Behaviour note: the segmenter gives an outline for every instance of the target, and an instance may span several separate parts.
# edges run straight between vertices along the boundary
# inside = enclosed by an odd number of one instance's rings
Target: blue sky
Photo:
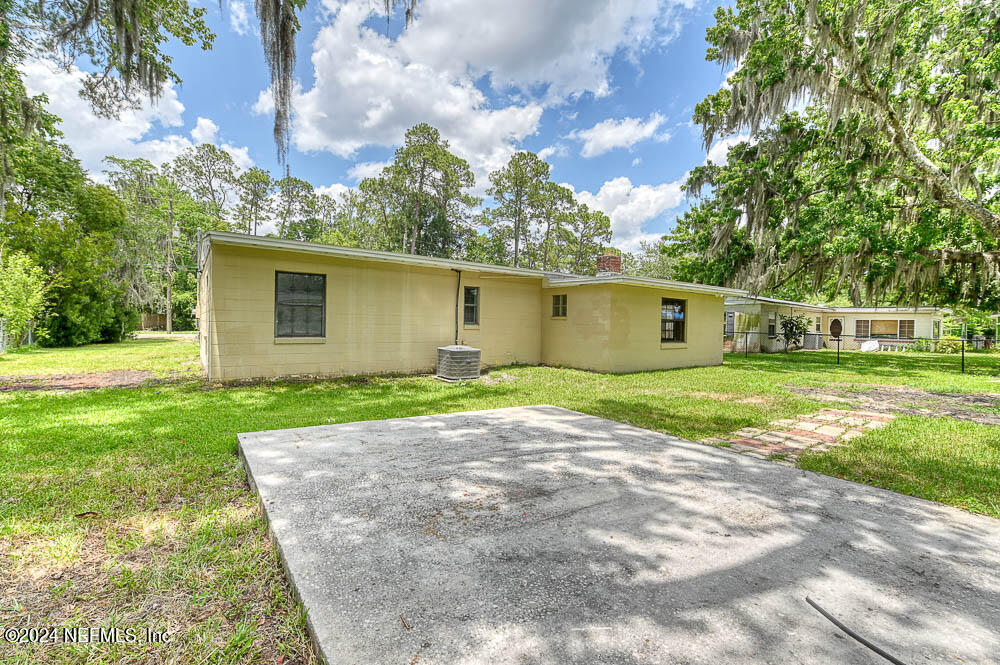
[[[717,4],[685,0],[545,0],[420,0],[417,21],[404,31],[397,15],[387,28],[381,0],[311,0],[301,19],[296,76],[300,86],[288,162],[292,173],[336,195],[390,159],[406,128],[422,121],[435,125],[475,170],[480,195],[486,186],[486,175],[521,148],[538,152],[551,163],[553,180],[570,185],[581,199],[611,215],[615,244],[628,250],[665,232],[688,205],[679,189],[686,172],[706,159],[698,128],[689,122],[694,105],[723,84],[725,73],[705,59],[705,33]],[[65,140],[98,178],[104,154],[164,161],[197,142],[211,141],[230,151],[242,166],[257,165],[280,175],[271,133],[267,75],[251,1],[234,0],[220,8],[208,2],[208,19],[217,36],[212,52],[172,46],[175,68],[184,80],[156,103],[112,121],[94,117],[76,94],[80,73],[54,71],[34,62],[26,70],[29,90],[48,93],[53,111],[64,118]],[[725,142],[714,148],[712,155],[724,154]]]

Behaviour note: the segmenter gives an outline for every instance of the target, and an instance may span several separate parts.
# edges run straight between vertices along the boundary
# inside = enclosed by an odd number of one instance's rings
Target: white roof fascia
[[[278,238],[257,236],[221,231],[210,231],[205,234],[207,243],[309,253],[352,259],[390,262],[434,268],[462,270],[542,279],[545,287],[558,287],[591,284],[624,284],[664,289],[683,290],[721,295],[746,295],[745,291],[735,289],[657,279],[623,276],[592,277],[573,275],[562,276],[542,271],[423,256],[336,246]]]
[[[866,313],[879,314],[883,313],[887,314],[928,313],[951,313],[951,309],[929,306],[919,306],[917,307],[839,307],[832,308],[832,311],[839,313]]]
[[[831,307],[778,299],[758,296],[747,296],[740,298],[727,298],[728,304],[759,304],[763,303],[770,304],[775,304],[794,308],[824,311],[833,311]]]
[[[688,291],[722,296],[731,295],[745,295],[746,291],[725,287],[721,287],[668,280],[627,276],[607,276],[603,277],[584,277],[579,279],[565,280],[552,280],[547,278],[544,284],[545,288],[556,288],[589,285],[603,285],[617,284],[669,290]]]
[[[228,245],[310,253],[352,259],[389,262],[435,268],[460,270],[530,277],[541,279],[545,277],[545,272],[535,270],[485,264],[424,256],[337,246],[324,244],[219,231],[206,232],[206,237],[210,243]]]

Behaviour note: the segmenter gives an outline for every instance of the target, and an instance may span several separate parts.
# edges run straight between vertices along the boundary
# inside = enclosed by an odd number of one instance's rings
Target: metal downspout
[[[456,293],[455,300],[455,331],[454,344],[458,346],[459,340],[459,312],[460,302],[461,280],[461,270],[457,269],[451,269],[457,273]]]

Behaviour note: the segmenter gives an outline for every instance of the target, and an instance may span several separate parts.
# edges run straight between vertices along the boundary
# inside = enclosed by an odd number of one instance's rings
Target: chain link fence
[[[759,331],[727,332],[723,330],[723,352],[741,354],[747,357],[752,353],[778,353],[791,351],[820,352],[817,357],[826,358],[838,365],[850,362],[852,352],[875,354],[927,353],[955,357],[955,370],[965,373],[967,354],[988,352],[994,348],[995,342],[982,336],[929,338],[916,337],[910,338],[842,335],[814,332],[808,332],[798,341],[787,340],[781,334],[771,335]]]

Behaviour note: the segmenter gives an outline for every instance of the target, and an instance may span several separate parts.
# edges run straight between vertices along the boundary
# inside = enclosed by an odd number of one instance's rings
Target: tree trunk
[[[171,192],[169,200],[169,217],[170,223],[168,231],[167,256],[167,288],[166,311],[166,326],[168,335],[173,333],[172,316],[173,309],[172,304],[172,288],[173,266],[173,235],[174,223],[173,200],[173,192]]]

